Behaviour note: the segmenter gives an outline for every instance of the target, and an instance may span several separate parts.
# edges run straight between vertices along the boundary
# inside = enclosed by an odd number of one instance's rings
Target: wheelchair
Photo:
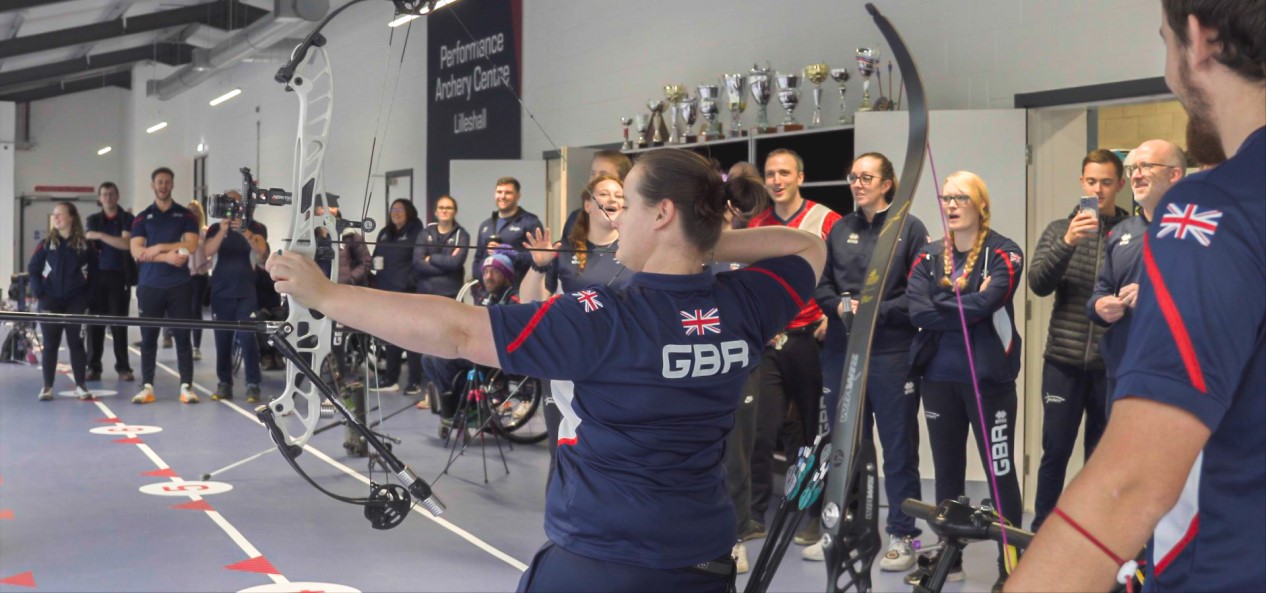
[[[475,365],[468,369],[457,372],[449,384],[457,401],[455,414],[451,423],[441,422],[439,438],[448,440],[453,430],[467,430],[476,432],[484,427],[514,443],[531,444],[543,441],[548,435],[542,410],[547,384],[539,379],[520,375],[507,375],[499,369]],[[473,279],[464,284],[456,298],[460,302],[477,305],[483,298],[481,281]],[[428,397],[433,400],[433,409],[438,409],[438,387],[428,384]]]

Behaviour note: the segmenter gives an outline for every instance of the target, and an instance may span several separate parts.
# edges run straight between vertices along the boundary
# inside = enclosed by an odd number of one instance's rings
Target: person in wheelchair
[[[495,253],[485,258],[481,268],[481,283],[479,287],[478,303],[484,307],[507,304],[517,304],[519,300],[517,291],[514,286],[514,267],[511,259],[503,253]],[[441,422],[450,427],[457,409],[458,399],[454,389],[457,377],[463,377],[474,366],[471,362],[463,359],[446,359],[430,355],[425,355],[422,362],[425,376],[433,378],[442,378],[443,383],[438,383]]]

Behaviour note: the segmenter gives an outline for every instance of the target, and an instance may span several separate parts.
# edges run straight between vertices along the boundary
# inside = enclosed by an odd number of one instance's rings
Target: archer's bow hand
[[[278,252],[268,258],[265,268],[275,282],[275,288],[278,293],[285,294],[303,307],[319,309],[326,299],[338,288],[324,273],[313,260],[294,252]]]

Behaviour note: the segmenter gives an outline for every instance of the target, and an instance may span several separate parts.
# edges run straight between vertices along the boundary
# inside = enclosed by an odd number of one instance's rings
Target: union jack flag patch
[[[1223,211],[1211,209],[1202,210],[1194,204],[1180,206],[1170,203],[1167,207],[1167,213],[1163,215],[1160,221],[1160,230],[1157,234],[1157,238],[1173,237],[1180,240],[1193,238],[1203,246],[1209,246],[1216,231]]]
[[[591,290],[585,290],[573,294],[579,302],[583,304],[585,313],[590,313],[605,306],[598,300],[598,292]]]
[[[692,312],[680,311],[682,319],[682,325],[686,332],[686,336],[695,335],[703,335],[707,332],[718,334],[722,333],[720,326],[721,321],[718,314],[717,308],[713,308],[705,312],[698,308]]]

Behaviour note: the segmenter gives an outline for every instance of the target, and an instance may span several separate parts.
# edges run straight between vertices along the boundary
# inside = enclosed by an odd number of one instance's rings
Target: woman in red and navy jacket
[[[940,199],[949,229],[948,238],[928,244],[910,273],[907,292],[911,322],[921,330],[911,346],[911,359],[915,374],[922,377],[921,392],[934,460],[936,500],[954,499],[964,494],[967,432],[971,426],[979,453],[992,468],[985,469],[997,478],[998,493],[994,502],[1005,518],[1018,524],[1021,513],[1021,499],[1014,455],[1017,400],[1016,383],[1022,351],[1012,303],[1018,285],[1024,256],[1018,244],[990,229],[989,191],[979,176],[963,170],[947,176]],[[961,292],[961,306],[968,330],[972,358],[970,364],[955,287]],[[1000,551],[998,589],[1015,561],[1006,562]],[[978,381],[983,409],[984,435],[972,380]],[[953,256],[945,258],[945,249],[950,248]],[[961,575],[961,565],[950,568]]]
[[[40,311],[54,313],[83,314],[87,309],[90,298],[90,289],[97,273],[97,258],[95,250],[88,245],[79,212],[71,202],[60,202],[55,205],[50,218],[49,236],[39,243],[28,264],[28,269],[33,295],[38,299]],[[77,396],[84,400],[93,398],[91,392],[85,387],[86,355],[80,325],[41,323],[43,342],[42,366],[44,385],[38,396],[41,401],[51,400],[62,331],[65,330]]]

